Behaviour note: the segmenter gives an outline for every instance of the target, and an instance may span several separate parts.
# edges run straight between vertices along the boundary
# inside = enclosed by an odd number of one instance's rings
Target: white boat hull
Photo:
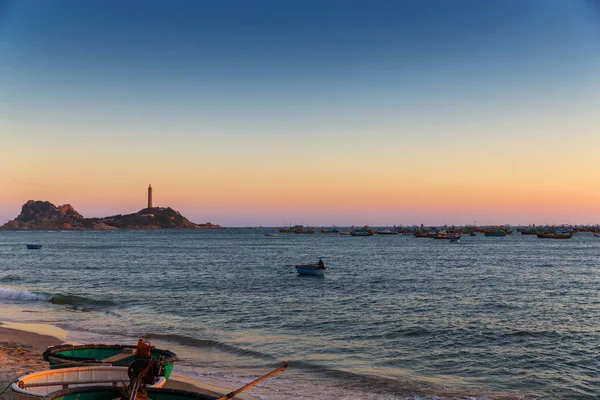
[[[129,384],[128,367],[98,366],[90,367],[76,367],[55,369],[47,370],[26,375],[19,378],[19,380],[11,385],[11,389],[16,392],[36,397],[42,397],[59,390],[82,386],[117,386],[121,387],[122,383]],[[148,387],[161,388],[166,382],[166,377],[159,377],[156,382]],[[44,386],[36,386],[42,384]]]

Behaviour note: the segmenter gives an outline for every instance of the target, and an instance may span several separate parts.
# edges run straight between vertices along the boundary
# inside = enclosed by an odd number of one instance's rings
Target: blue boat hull
[[[323,276],[324,276],[325,272],[325,269],[310,269],[298,267],[296,267],[298,274],[303,275]]]
[[[27,244],[27,249],[42,249],[40,248],[44,245],[38,244]]]

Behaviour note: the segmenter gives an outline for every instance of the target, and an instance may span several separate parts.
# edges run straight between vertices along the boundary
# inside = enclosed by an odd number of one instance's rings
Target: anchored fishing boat
[[[434,237],[434,239],[451,240],[456,240],[456,239],[460,240],[462,234],[458,233],[445,231],[442,231],[437,233]]]
[[[161,360],[164,364],[164,374],[165,378],[169,377],[173,369],[173,363],[178,361],[176,354],[170,351],[166,350],[157,349],[149,343],[144,342],[140,339],[141,343],[136,346],[128,345],[91,344],[81,345],[62,345],[50,347],[43,353],[44,360],[48,361],[51,369],[79,366],[93,366],[97,365],[114,366],[129,366],[130,363],[142,356],[141,352],[149,352],[149,357],[153,360]]]
[[[507,230],[508,231],[502,230],[498,230],[492,231],[494,230],[487,230],[489,231],[484,231],[484,235],[487,237],[504,237],[511,234],[512,232],[513,231]]]
[[[33,373],[20,377],[16,382],[12,383],[11,388],[14,392],[36,397],[43,397],[51,393],[64,389],[71,389],[84,386],[121,386],[121,382],[129,382],[128,371],[128,367],[98,366],[91,367],[75,367],[47,370]],[[155,376],[153,382],[147,387],[154,388],[161,388],[166,382],[165,376]]]
[[[386,230],[379,230],[375,232],[376,234],[385,235],[393,235],[398,234],[398,231],[394,230],[384,229]]]
[[[27,249],[41,249],[43,245],[41,244],[26,244]]]
[[[365,225],[363,228],[355,228],[353,227],[350,232],[352,236],[372,236],[375,234],[374,233],[369,227]]]
[[[570,238],[575,234],[571,232],[547,232],[545,233],[538,233],[536,234],[538,238],[549,239],[568,239]]]
[[[294,233],[299,234],[313,234],[315,231],[314,227],[305,227],[302,225],[296,225],[294,228]]]

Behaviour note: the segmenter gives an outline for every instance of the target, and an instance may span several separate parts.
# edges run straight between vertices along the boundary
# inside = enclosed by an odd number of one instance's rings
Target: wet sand
[[[8,386],[19,377],[30,373],[48,369],[48,363],[41,358],[43,352],[48,346],[61,345],[64,341],[57,337],[47,334],[51,332],[60,334],[59,329],[48,325],[26,324],[6,324],[0,326],[0,393]],[[173,374],[166,384],[164,388],[178,389],[204,393],[216,396],[227,394],[230,390],[202,383],[180,374]],[[257,400],[257,398],[245,394],[241,394],[233,398],[241,400]],[[12,398],[14,396],[2,395],[1,400]],[[13,326],[17,326],[26,330],[14,329]],[[36,332],[31,332],[27,330],[36,330]]]

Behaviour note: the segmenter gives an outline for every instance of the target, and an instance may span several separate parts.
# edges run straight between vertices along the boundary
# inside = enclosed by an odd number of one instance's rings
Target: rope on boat
[[[12,381],[0,392],[0,396],[2,396],[9,388],[13,383],[17,383],[19,380],[19,378],[18,378],[13,381]]]

